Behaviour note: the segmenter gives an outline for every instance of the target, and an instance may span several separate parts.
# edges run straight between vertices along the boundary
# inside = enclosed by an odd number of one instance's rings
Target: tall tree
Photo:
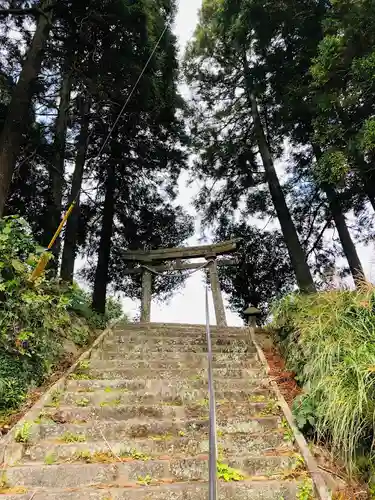
[[[2,18],[14,15],[35,15],[37,19],[35,32],[25,58],[17,83],[14,88],[0,137],[0,216],[2,216],[17,159],[23,139],[23,136],[28,119],[30,104],[33,93],[33,86],[39,74],[41,66],[43,54],[48,38],[52,22],[52,0],[41,0],[32,8],[27,8],[15,9],[11,8],[11,2],[6,2],[9,8],[1,8],[0,15]]]
[[[307,260],[285,200],[284,194],[275,170],[273,156],[277,151],[277,137],[273,137],[276,143],[272,151],[265,124],[262,120],[257,96],[262,90],[262,79],[253,75],[251,47],[252,43],[251,30],[238,22],[238,13],[231,2],[205,1],[203,5],[199,24],[194,41],[187,54],[187,77],[205,104],[204,120],[202,127],[212,126],[212,139],[217,147],[227,130],[233,129],[244,112],[238,113],[239,108],[243,108],[248,115],[245,123],[236,127],[242,137],[247,138],[248,146],[254,156],[257,147],[261,157],[265,173],[265,179],[268,184],[273,202],[288,250],[299,287],[304,292],[314,291],[315,288]],[[267,105],[263,99],[263,115],[267,115]],[[213,162],[210,167],[206,165],[213,172],[219,168]],[[250,168],[249,162],[244,162],[238,168]],[[257,161],[253,157],[252,164]]]
[[[73,282],[74,268],[75,260],[77,252],[77,243],[79,227],[80,211],[80,199],[84,170],[88,147],[91,98],[88,96],[80,95],[78,98],[78,107],[80,118],[80,129],[76,145],[77,152],[76,157],[75,166],[72,178],[70,195],[69,200],[69,205],[75,201],[75,206],[66,224],[65,232],[60,275],[62,280],[71,283]]]
[[[70,67],[64,68],[60,92],[60,99],[54,133],[53,151],[54,151],[53,159],[49,169],[49,188],[50,198],[48,208],[48,223],[46,226],[46,238],[53,236],[60,223],[62,208],[62,201],[64,188],[65,168],[66,138],[67,134],[69,110],[72,85],[72,76]],[[54,266],[57,271],[60,250],[60,238],[57,239],[52,249],[54,257]]]

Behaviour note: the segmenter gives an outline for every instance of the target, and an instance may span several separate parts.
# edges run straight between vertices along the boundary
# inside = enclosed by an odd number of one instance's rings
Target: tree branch
[[[319,234],[312,248],[308,251],[306,255],[306,260],[314,250],[314,253],[323,236],[332,219],[328,219],[323,227],[323,228]]]

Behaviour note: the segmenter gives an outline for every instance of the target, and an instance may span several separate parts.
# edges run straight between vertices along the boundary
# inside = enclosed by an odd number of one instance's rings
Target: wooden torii
[[[222,326],[227,325],[224,305],[218,275],[218,266],[225,266],[236,265],[236,261],[232,259],[223,259],[217,260],[218,256],[234,252],[237,248],[238,239],[234,239],[216,244],[192,247],[169,248],[163,249],[156,249],[148,251],[136,250],[123,252],[123,258],[127,261],[136,263],[137,267],[125,269],[125,274],[129,275],[134,274],[142,274],[142,283],[141,322],[150,322],[151,312],[152,286],[152,274],[175,271],[201,269],[207,262],[217,325]],[[192,262],[183,262],[187,259],[196,259],[198,258],[205,258],[206,262],[190,263]],[[175,261],[168,264],[159,265],[159,263],[166,261]]]

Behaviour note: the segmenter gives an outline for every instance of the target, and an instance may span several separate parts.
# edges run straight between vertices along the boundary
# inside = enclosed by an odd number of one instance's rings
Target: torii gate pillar
[[[218,270],[217,265],[216,256],[212,257],[205,257],[209,261],[208,265],[209,275],[212,293],[215,313],[217,326],[227,326],[226,316],[225,311],[224,305],[218,274]]]

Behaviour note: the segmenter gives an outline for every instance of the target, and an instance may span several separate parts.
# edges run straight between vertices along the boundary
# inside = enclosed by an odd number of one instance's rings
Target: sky
[[[177,292],[169,302],[161,304],[153,300],[151,311],[151,321],[157,322],[190,323],[201,324],[205,323],[205,291],[203,279],[203,272],[199,271],[187,279],[184,288]],[[180,57],[183,55],[186,45],[193,35],[198,19],[198,13],[203,0],[178,0],[178,14],[175,22],[174,31],[178,38],[180,51]],[[196,182],[187,188],[189,177],[188,173],[184,172],[179,180],[180,194],[177,202],[193,215],[196,221],[195,234],[185,245],[193,245],[202,244],[200,221],[192,205],[199,188]],[[362,261],[366,276],[374,282],[375,276],[375,258],[374,245],[366,247],[357,243],[357,250]],[[233,326],[239,326],[243,324],[241,319],[229,309],[228,302],[224,296],[228,325]],[[124,310],[131,316],[138,315],[140,303],[123,298]],[[210,314],[211,324],[215,324],[212,300],[210,300]],[[188,98],[186,86],[181,86],[180,91],[184,96]],[[205,243],[211,243],[207,239]]]
[[[160,322],[205,324],[205,293],[204,276],[202,271],[198,271],[187,279],[183,288],[177,292],[168,303],[159,303],[153,300],[151,311],[151,321]],[[178,14],[175,21],[174,31],[179,40],[180,57],[182,57],[187,43],[193,35],[198,19],[198,13],[203,0],[178,0]],[[188,187],[187,183],[189,179],[189,173],[185,172],[180,176],[179,187],[180,194],[177,202],[185,208],[195,219],[195,234],[190,240],[186,242],[186,246],[205,244],[200,240],[201,232],[199,219],[192,205],[193,200],[197,193],[199,186],[195,183]],[[233,326],[242,326],[242,320],[235,314],[229,310],[228,303],[224,296],[228,325]],[[139,313],[139,302],[124,299],[124,310],[133,316]],[[215,324],[215,319],[212,300],[210,295],[210,316],[211,324]],[[183,85],[180,90],[186,96],[186,90]]]

